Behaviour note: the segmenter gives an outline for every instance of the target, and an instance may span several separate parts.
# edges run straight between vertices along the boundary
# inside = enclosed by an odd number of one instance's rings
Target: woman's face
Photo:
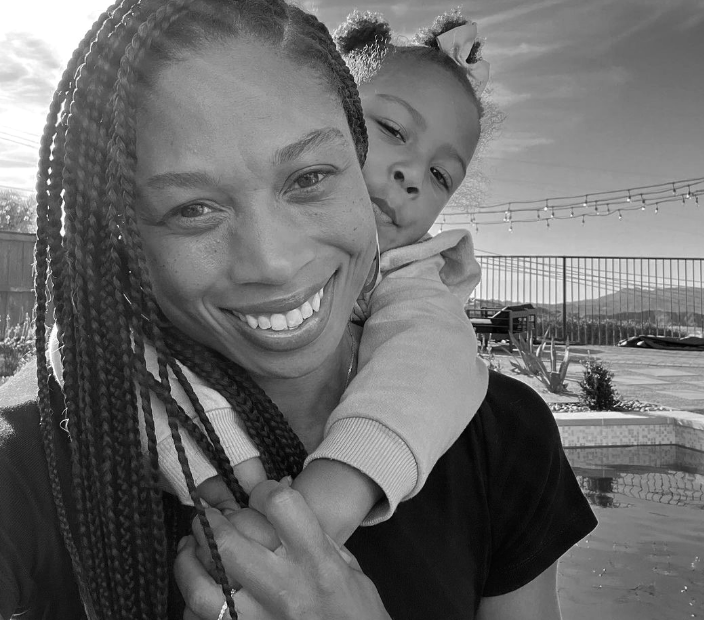
[[[165,68],[141,103],[137,125],[137,213],[154,293],[163,312],[182,331],[248,369],[257,377],[302,377],[325,362],[338,346],[355,300],[368,273],[375,246],[374,217],[344,112],[325,84],[306,69],[260,45],[234,41],[205,48]]]

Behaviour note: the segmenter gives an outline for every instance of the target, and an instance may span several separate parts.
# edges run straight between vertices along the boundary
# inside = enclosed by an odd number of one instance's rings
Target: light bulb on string
[[[685,195],[687,200],[689,200],[692,198],[691,187],[692,186],[688,186],[688,190],[686,195]]]
[[[511,233],[513,232],[513,228],[512,223],[509,223],[508,231]]]
[[[654,211],[655,214],[658,214],[659,210],[659,203],[656,203]]]
[[[573,208],[571,208],[570,215],[571,219],[572,218],[575,216]]]
[[[541,211],[536,211],[536,217],[537,215],[536,219],[539,220],[541,219],[540,212]]]
[[[594,210],[597,215],[599,214],[599,209],[598,204],[596,201],[594,204]]]
[[[627,198],[626,197],[626,202],[629,203],[632,201],[630,190],[629,190]]]
[[[582,216],[581,225],[584,226],[585,224],[585,217],[584,215]]]
[[[677,194],[675,187],[675,183],[673,181],[672,186],[672,194],[675,195]]]
[[[686,199],[685,195],[683,195],[681,196],[682,202],[682,204],[685,205],[686,203]]]
[[[621,211],[622,210],[618,210],[618,219],[620,220],[624,219],[623,218]]]
[[[554,207],[551,211],[551,213],[550,218],[553,219],[555,218],[555,214]]]
[[[699,197],[698,193],[695,197],[695,202],[698,207],[699,204]]]
[[[583,203],[582,204],[583,207],[587,207],[588,205],[588,195],[586,195]]]
[[[606,214],[609,215],[610,215],[611,211],[610,210],[610,203],[607,203],[606,208]]]
[[[549,206],[548,203],[548,199],[546,199],[545,204],[545,206],[543,208],[544,211],[548,211]]]
[[[646,202],[642,194],[641,196],[641,210],[644,211],[645,211],[646,207]]]
[[[548,220],[546,220],[546,226],[549,230],[550,226],[550,221]]]

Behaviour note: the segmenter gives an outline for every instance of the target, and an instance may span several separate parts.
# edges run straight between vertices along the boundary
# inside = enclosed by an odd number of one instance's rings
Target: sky
[[[464,14],[478,25],[480,36],[485,39],[483,56],[492,65],[489,95],[506,116],[499,133],[482,152],[478,167],[486,181],[484,205],[590,194],[704,177],[704,0],[477,0],[463,4]],[[37,145],[52,92],[73,49],[104,7],[99,0],[23,0],[0,8],[0,187],[32,190],[34,183]],[[472,230],[477,250],[484,253],[602,256],[663,256],[704,257],[704,195],[698,207],[693,201],[663,205],[656,214],[652,208],[625,213],[621,220],[614,216],[590,217],[581,225],[580,218],[523,224],[480,226],[476,232],[467,215],[446,218]],[[309,0],[303,3],[332,29],[354,8],[382,12],[399,36],[409,36],[455,4],[431,0],[409,0],[405,2],[351,2],[347,0]],[[462,188],[453,202],[454,209],[463,209]]]

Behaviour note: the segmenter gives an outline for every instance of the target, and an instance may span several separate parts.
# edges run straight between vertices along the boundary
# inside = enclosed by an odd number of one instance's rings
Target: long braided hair
[[[151,400],[155,395],[165,404],[172,436],[190,493],[204,530],[232,618],[237,617],[217,547],[195,487],[180,435],[189,431],[242,505],[247,500],[221,445],[176,359],[199,376],[204,376],[230,401],[260,452],[267,476],[277,479],[300,472],[306,451],[277,408],[241,367],[186,337],[164,319],[153,295],[134,210],[135,112],[141,92],[148,89],[160,67],[210,41],[250,35],[316,71],[339,97],[363,165],[368,141],[355,83],[325,27],[313,16],[280,0],[122,0],[101,15],[72,56],[52,100],[41,144],[37,187],[36,300],[36,338],[38,361],[46,359],[48,300],[52,299],[62,353],[64,412],[52,411],[49,370],[43,362],[38,364],[39,403],[43,441],[59,524],[89,618],[165,620],[168,612],[169,567],[167,559],[176,542],[168,537],[164,505],[157,485],[159,465]],[[54,431],[56,415],[61,415],[71,438],[72,495],[78,517],[75,531],[70,527],[59,481],[56,451],[57,442],[65,439]],[[191,421],[170,394],[174,375],[189,397],[203,428]],[[147,371],[144,355],[145,342],[150,342],[158,354],[158,378]],[[146,429],[148,458],[142,456],[139,414],[140,404]]]

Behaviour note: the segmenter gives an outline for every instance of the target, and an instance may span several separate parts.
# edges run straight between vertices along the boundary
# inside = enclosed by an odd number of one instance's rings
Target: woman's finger
[[[174,570],[176,580],[187,607],[192,615],[189,618],[209,619],[218,617],[224,598],[221,587],[212,579],[195,555],[196,545],[195,539],[189,536],[181,547],[175,561]],[[188,620],[188,616],[184,615],[184,620]]]
[[[212,509],[206,509],[206,515],[215,539],[225,571],[232,584],[240,584],[245,588],[256,595],[264,589],[268,592],[271,588],[270,582],[274,582],[280,574],[281,560],[265,546],[243,534],[224,517],[219,511]],[[209,550],[208,543],[197,517],[193,525],[195,542]]]
[[[269,480],[257,486],[250,495],[250,506],[264,514],[276,531],[288,556],[307,563],[311,562],[319,566],[332,557],[340,558],[340,556],[330,543],[315,515],[305,501],[301,494],[287,485]]]

